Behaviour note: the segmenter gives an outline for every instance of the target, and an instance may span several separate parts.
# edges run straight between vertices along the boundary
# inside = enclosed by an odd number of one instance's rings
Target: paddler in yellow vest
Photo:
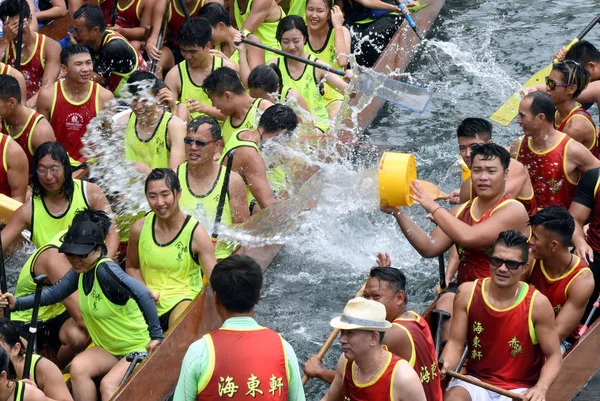
[[[253,46],[246,46],[241,42],[241,32],[231,25],[230,17],[226,7],[216,2],[203,5],[198,14],[198,17],[205,18],[211,27],[212,31],[212,41],[214,50],[221,52],[227,59],[240,66],[240,74],[245,83],[250,71],[265,62],[265,51],[259,47]],[[250,34],[246,38],[255,41],[260,42],[260,40],[256,35]]]
[[[73,266],[60,282],[42,290],[40,305],[45,306],[59,302],[77,290],[82,315],[94,346],[77,355],[72,361],[70,371],[73,397],[75,401],[96,401],[97,388],[93,379],[101,377],[100,390],[103,400],[108,400],[117,389],[130,363],[124,356],[132,352],[150,351],[160,344],[163,338],[155,305],[149,290],[138,281],[125,273],[122,268],[106,256],[106,247],[104,241],[111,225],[111,220],[104,212],[88,210],[78,212],[65,236],[59,251],[65,254]],[[8,306],[13,310],[19,311],[32,308],[34,304],[34,295],[16,298],[11,293],[4,293],[0,299],[0,307]]]
[[[112,210],[104,193],[98,185],[88,182],[72,179],[72,169],[66,150],[59,142],[46,142],[38,147],[33,155],[31,182],[33,196],[24,203],[13,215],[6,226],[1,232],[2,247],[4,251],[20,234],[26,228],[31,231],[31,241],[39,248],[49,243],[58,232],[69,227],[75,214],[79,210],[93,209],[102,210],[112,216]],[[113,222],[107,237],[106,244],[109,257],[116,254],[119,243],[116,227]]]
[[[12,400],[19,401],[46,401],[48,400],[42,391],[35,387],[36,386],[22,381],[18,381],[10,378],[14,373],[14,369],[7,353],[3,348],[0,348],[0,397],[7,400],[12,396],[13,396]]]
[[[215,253],[218,261],[232,254],[233,248],[224,242],[216,241],[219,223],[227,226],[242,222],[249,217],[248,203],[245,185],[243,180],[235,171],[228,171],[228,167],[215,163],[221,154],[223,143],[220,126],[215,119],[207,116],[201,116],[189,122],[185,143],[188,162],[184,163],[178,167],[177,172],[182,189],[182,194],[179,200],[180,207],[187,213],[197,218],[212,235],[213,241],[216,245]]]
[[[230,148],[229,152],[235,151],[232,165],[233,171],[237,172],[242,177],[250,192],[248,197],[253,197],[250,204],[250,211],[253,211],[253,202],[257,202],[262,210],[276,202],[275,198],[281,198],[285,189],[286,174],[280,169],[272,167],[268,169],[259,151],[265,142],[280,134],[292,133],[297,127],[298,119],[292,108],[278,103],[268,108],[260,118],[257,130],[242,131],[238,135],[239,140],[236,147]],[[224,155],[222,164],[227,165],[229,153]]]
[[[297,102],[299,106],[307,112],[309,112],[309,105],[300,92],[288,86],[283,85],[281,73],[276,65],[272,64],[256,66],[251,72],[248,78],[248,91],[251,97],[258,98],[263,98],[274,103],[287,104],[291,101]]]
[[[66,401],[71,401],[73,400],[64,380],[61,370],[50,360],[34,353],[32,358],[29,375],[29,380],[35,384],[44,394],[49,400]],[[26,347],[22,342],[18,325],[3,317],[0,321],[0,345],[8,354],[16,374],[16,379],[22,380],[25,362],[26,352]],[[38,331],[35,338],[39,339],[40,334],[38,325]]]
[[[179,100],[187,105],[192,119],[201,115],[208,115],[222,121],[226,118],[212,104],[202,88],[205,78],[213,71],[224,65],[238,71],[238,65],[211,54],[212,44],[211,28],[206,20],[194,18],[185,22],[181,27],[178,38],[181,52],[185,60],[169,71],[165,79],[167,86]]]
[[[225,147],[222,154],[227,154],[231,148],[239,142],[238,133],[247,130],[255,130],[257,127],[260,113],[264,112],[267,108],[273,105],[270,101],[258,98],[252,98],[246,91],[237,73],[229,67],[223,67],[214,71],[206,77],[202,86],[212,103],[226,118],[222,127],[222,136]]]
[[[89,339],[79,306],[78,296],[75,292],[61,302],[40,308],[38,318],[42,322],[38,323],[36,342],[39,349],[50,348],[57,351],[57,363],[64,368],[73,358],[76,354],[84,350],[89,343]],[[66,257],[58,251],[67,229],[59,232],[45,245],[37,249],[29,258],[21,270],[16,284],[15,297],[25,296],[35,292],[36,286],[33,278],[41,274],[48,275],[47,285],[52,285],[59,281],[70,270],[71,265]],[[23,338],[27,338],[28,329],[32,318],[31,309],[12,313],[10,319],[20,328]]]
[[[176,169],[178,165],[185,161],[185,150],[183,142],[185,135],[185,123],[177,117],[166,111],[155,101],[155,97],[165,84],[150,72],[136,72],[128,79],[128,89],[132,96],[130,106],[132,111],[123,115],[119,120],[119,124],[126,126],[125,141],[124,147],[126,159],[132,163],[138,171],[145,175],[149,174],[153,168],[167,168]]]
[[[324,131],[328,130],[323,125],[327,126],[328,120],[334,120],[337,113],[335,109],[328,110],[325,103],[322,83],[327,83],[335,90],[343,94],[348,84],[339,76],[296,60],[286,58],[282,56],[269,60],[269,63],[277,64],[282,76],[283,84],[299,91],[307,101],[311,113],[314,117],[317,127]],[[277,39],[281,45],[281,49],[286,52],[302,58],[328,65],[327,63],[311,55],[306,52],[306,45],[308,41],[308,29],[303,19],[299,16],[291,15],[282,19],[277,28]],[[352,78],[352,73],[349,69],[344,77],[348,79]]]
[[[152,211],[143,218],[135,222],[131,229],[127,257],[127,273],[140,281],[150,289],[156,306],[162,328],[165,332],[177,319],[200,292],[204,282],[208,283],[208,278],[216,262],[215,253],[210,237],[197,220],[182,211],[178,202],[181,196],[181,186],[176,173],[170,168],[153,169],[146,181],[145,188],[146,198]]]
[[[233,4],[233,13],[236,27],[247,37],[251,32],[258,37],[262,43],[272,48],[279,48],[276,38],[277,25],[280,21],[286,15],[276,0],[232,0]],[[267,51],[265,55],[265,60],[269,60],[276,55]]]
[[[349,30],[344,25],[344,17],[339,6],[333,4],[333,0],[308,0],[306,3],[306,18],[308,33],[308,40],[305,47],[306,52],[311,55],[328,64],[335,69],[342,70],[346,69],[349,65],[348,58],[351,52],[351,39]],[[335,115],[339,112],[342,104],[343,94],[333,89],[329,84],[324,84],[324,101],[330,116]]]
[[[263,282],[263,274],[259,265],[251,258],[245,255],[234,255],[216,264],[210,279],[210,284],[214,292],[215,304],[217,312],[224,322],[221,328],[211,332],[190,345],[184,358],[173,401],[199,401],[231,398],[236,399],[252,398],[274,400],[304,401],[305,397],[296,356],[293,348],[277,333],[265,327],[259,326],[254,318],[254,307],[260,301]],[[226,386],[223,382],[222,378],[227,378]]]

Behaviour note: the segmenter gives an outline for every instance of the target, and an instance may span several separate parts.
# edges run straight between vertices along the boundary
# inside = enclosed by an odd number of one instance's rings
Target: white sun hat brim
[[[372,331],[385,332],[389,330],[392,326],[391,322],[385,321],[381,322],[358,318],[342,315],[334,318],[330,321],[330,325],[334,328],[342,330],[361,330]]]

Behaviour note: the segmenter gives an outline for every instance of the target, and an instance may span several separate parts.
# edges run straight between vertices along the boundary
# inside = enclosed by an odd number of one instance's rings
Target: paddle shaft
[[[600,14],[598,14],[590,24],[587,25],[577,37],[577,40],[580,40],[587,35],[596,24],[600,23]]]
[[[599,296],[595,302],[594,302],[593,306],[588,315],[583,326],[581,327],[579,331],[579,335],[580,337],[584,335],[588,329],[592,319],[595,313],[598,309],[600,306],[600,294]]]
[[[111,18],[111,26],[115,26],[117,16],[118,12],[118,0],[112,0],[114,1],[112,9]]]
[[[190,15],[184,0],[177,0],[184,14],[186,21],[187,21],[190,19]],[[166,14],[166,11],[165,12]]]
[[[158,37],[156,46],[158,50],[161,50],[162,46],[163,39],[165,27],[167,20],[167,15],[168,15],[165,11],[165,15],[163,17]],[[150,71],[151,73],[156,75],[157,61],[158,60],[152,60],[151,62],[151,66]]]
[[[2,246],[2,240],[0,236],[0,289],[2,293],[4,293],[8,291],[7,286],[6,273],[4,261],[4,256]],[[10,309],[7,305],[4,309],[4,311],[3,316],[8,319],[10,318]]]
[[[16,54],[15,67],[19,72],[21,69],[21,61],[23,44],[24,24],[25,15],[24,6],[25,0],[20,0],[20,7],[18,29],[16,41]],[[33,12],[33,10],[30,11]]]
[[[317,355],[319,361],[321,361],[337,337],[341,329],[335,328],[331,333],[319,351]],[[366,285],[366,281],[361,287],[357,293],[355,297],[360,297],[363,293]],[[309,379],[309,378],[305,373],[302,378],[302,384],[305,385]]]
[[[346,72],[339,70],[335,69],[329,66],[318,63],[311,60],[294,55],[275,48],[270,47],[263,44],[246,38],[242,38],[242,42],[262,49],[282,56],[288,58],[310,65],[316,68],[319,68],[328,72],[333,73],[340,76],[344,76]]]
[[[513,399],[520,400],[524,400],[523,396],[519,394],[500,388],[478,380],[473,378],[459,373],[454,371],[449,370],[445,374],[454,378],[459,379],[474,385],[496,393]]]
[[[438,264],[440,279],[440,288],[443,292],[446,289],[447,285],[445,275],[445,266],[444,255],[443,253],[438,256]]]
[[[228,190],[231,172],[232,172],[233,158],[236,150],[233,150],[228,153],[228,157],[225,174],[219,200],[217,207],[215,221],[213,229],[212,237],[213,241],[216,241],[218,237],[218,226],[221,221],[227,197]]]
[[[36,284],[36,288],[34,298],[34,305],[32,311],[32,316],[29,328],[28,342],[22,376],[24,379],[28,379],[30,375],[30,370],[32,361],[32,357],[36,346],[36,341],[38,318],[42,290],[44,283],[48,275],[42,274],[35,277],[34,280]]]
[[[407,12],[404,16],[406,20],[419,39],[419,40],[423,41],[424,37],[422,35],[419,31],[416,24],[410,15]],[[424,50],[426,50],[442,74],[442,75],[446,75],[445,74],[439,63],[435,57],[430,53],[428,47]],[[398,7],[404,14],[406,7],[401,0],[397,0]]]

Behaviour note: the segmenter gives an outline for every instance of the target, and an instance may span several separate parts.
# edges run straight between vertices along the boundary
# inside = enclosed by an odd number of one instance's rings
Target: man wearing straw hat
[[[545,399],[546,392],[559,374],[562,360],[552,306],[546,297],[530,285],[520,281],[520,277],[528,268],[528,239],[515,229],[501,232],[491,249],[489,263],[491,277],[461,284],[457,292],[450,338],[440,359],[442,375],[457,367],[466,342],[468,347],[469,357],[466,367],[467,374],[476,380],[458,380],[451,384],[444,398],[447,401],[482,401],[486,400],[509,401],[509,397],[496,394],[506,390],[522,394],[524,400],[540,401]],[[483,388],[486,384],[494,386],[494,390]]]
[[[418,376],[407,361],[389,352],[386,347],[381,344],[385,333],[393,326],[386,319],[386,309],[384,305],[375,301],[358,297],[349,301],[344,309],[343,315],[335,318],[330,322],[331,326],[341,330],[340,341],[343,351],[338,361],[335,377],[327,393],[321,401],[340,400],[357,400],[382,401],[391,399],[393,401],[425,401],[426,397]]]
[[[392,326],[385,336],[383,342],[392,353],[408,361],[418,375],[428,401],[441,401],[443,397],[438,368],[436,349],[428,324],[423,317],[407,308],[406,278],[402,270],[391,267],[391,259],[388,265],[371,269],[363,293],[364,298],[377,301],[386,307],[386,320],[392,323]],[[317,355],[313,355],[304,365],[304,370],[309,377],[317,377],[331,383],[335,376],[335,371],[326,370],[322,368],[321,362]]]

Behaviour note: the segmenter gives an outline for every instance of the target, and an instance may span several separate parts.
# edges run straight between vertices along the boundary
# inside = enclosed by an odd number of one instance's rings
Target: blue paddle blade
[[[378,97],[400,107],[422,114],[425,110],[433,94],[433,93],[425,88],[392,79],[365,69],[361,69],[359,77],[359,90],[367,94],[373,94]]]

